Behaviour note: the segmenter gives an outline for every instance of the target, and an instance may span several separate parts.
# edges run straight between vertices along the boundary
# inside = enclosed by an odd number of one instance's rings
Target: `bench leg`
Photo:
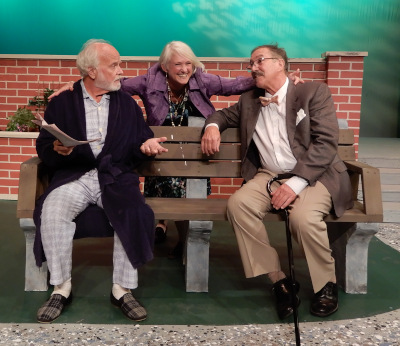
[[[209,250],[210,236],[213,225],[213,221],[189,221],[189,228],[187,236],[186,249],[186,264],[185,268],[186,284],[186,292],[208,292],[209,262]]]
[[[328,223],[328,230],[334,258],[335,257],[337,282],[344,289],[346,293],[352,293],[363,294],[367,293],[368,252],[369,243],[372,238],[378,231],[378,223]]]
[[[209,250],[210,236],[213,225],[213,221],[189,221],[189,226],[186,243],[185,264],[186,292],[208,292],[209,262]],[[207,179],[187,179],[186,184],[186,198],[207,198]]]
[[[25,291],[48,291],[48,285],[47,280],[48,276],[47,263],[43,263],[42,267],[37,267],[33,251],[33,248],[35,236],[35,226],[32,219],[24,218],[20,220],[20,228],[24,231],[26,242],[26,253],[25,276]]]

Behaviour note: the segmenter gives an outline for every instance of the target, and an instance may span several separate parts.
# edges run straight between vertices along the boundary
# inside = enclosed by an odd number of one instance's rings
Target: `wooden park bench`
[[[201,127],[152,127],[156,137],[166,136],[169,143],[164,145],[169,149],[168,153],[159,156],[153,161],[146,162],[137,170],[142,177],[155,176],[176,176],[187,177],[187,198],[145,198],[154,211],[156,219],[189,220],[189,229],[187,238],[185,256],[186,292],[208,292],[209,256],[209,242],[214,220],[227,220],[226,211],[227,199],[206,198],[206,177],[217,178],[240,178],[239,146],[240,144],[238,129],[228,129],[223,132],[220,151],[211,157],[203,155],[200,148],[201,134]],[[368,248],[370,240],[378,230],[378,223],[383,222],[383,213],[379,170],[356,160],[353,131],[349,129],[340,129],[339,154],[348,168],[350,174],[355,204],[353,209],[347,210],[342,217],[338,218],[331,214],[326,217],[331,245],[336,262],[338,283],[348,293],[367,293],[367,270]],[[21,164],[17,210],[17,215],[26,238],[26,272],[25,291],[40,291],[47,290],[47,269],[45,262],[41,268],[36,267],[32,249],[35,235],[35,228],[32,218],[35,202],[46,186],[46,174],[38,158],[34,157]],[[78,218],[86,213],[89,208],[93,209],[91,217],[105,217],[103,211],[95,206],[91,206],[82,213],[77,219],[77,237],[92,236],[112,236],[112,228],[105,230],[82,230],[82,225],[90,226],[90,222],[82,222]],[[283,221],[279,214],[268,213],[265,218],[265,222],[274,221]]]

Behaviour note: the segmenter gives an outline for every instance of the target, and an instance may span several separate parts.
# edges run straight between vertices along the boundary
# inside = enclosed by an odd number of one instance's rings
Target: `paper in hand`
[[[54,124],[49,124],[38,114],[35,115],[36,119],[31,121],[38,125],[42,128],[46,130],[54,136],[66,147],[70,147],[89,143],[91,142],[100,140],[102,138],[91,139],[93,140],[81,141],[72,138],[62,131]]]

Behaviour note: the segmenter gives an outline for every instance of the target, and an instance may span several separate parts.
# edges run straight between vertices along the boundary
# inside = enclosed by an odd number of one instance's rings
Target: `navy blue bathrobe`
[[[107,134],[103,148],[100,154],[95,159],[89,144],[76,146],[70,155],[64,156],[57,154],[53,149],[53,143],[55,139],[50,133],[42,129],[37,140],[36,145],[38,156],[52,172],[52,178],[49,186],[43,195],[38,199],[34,213],[36,232],[34,251],[36,262],[39,268],[46,259],[42,246],[40,229],[41,221],[40,217],[44,200],[51,191],[60,186],[77,179],[94,168],[98,168],[98,174],[104,211],[114,230],[118,235],[133,267],[137,268],[153,258],[154,230],[154,214],[151,208],[146,204],[139,187],[139,176],[133,172],[134,167],[144,160],[150,159],[140,151],[141,144],[155,135],[144,121],[141,109],[131,97],[122,91],[109,92],[110,97],[109,116]],[[45,113],[45,120],[50,124],[54,123],[63,131],[72,137],[79,140],[86,140],[86,126],[83,96],[80,82],[75,82],[73,91],[65,91],[50,102]],[[102,222],[95,218],[92,223]]]

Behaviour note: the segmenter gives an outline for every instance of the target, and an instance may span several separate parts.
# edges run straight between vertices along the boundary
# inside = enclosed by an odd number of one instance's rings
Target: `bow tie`
[[[259,98],[261,102],[262,106],[266,106],[270,104],[271,103],[276,103],[277,105],[279,104],[278,99],[278,95],[275,96],[271,98],[270,97],[266,97],[260,96]]]

